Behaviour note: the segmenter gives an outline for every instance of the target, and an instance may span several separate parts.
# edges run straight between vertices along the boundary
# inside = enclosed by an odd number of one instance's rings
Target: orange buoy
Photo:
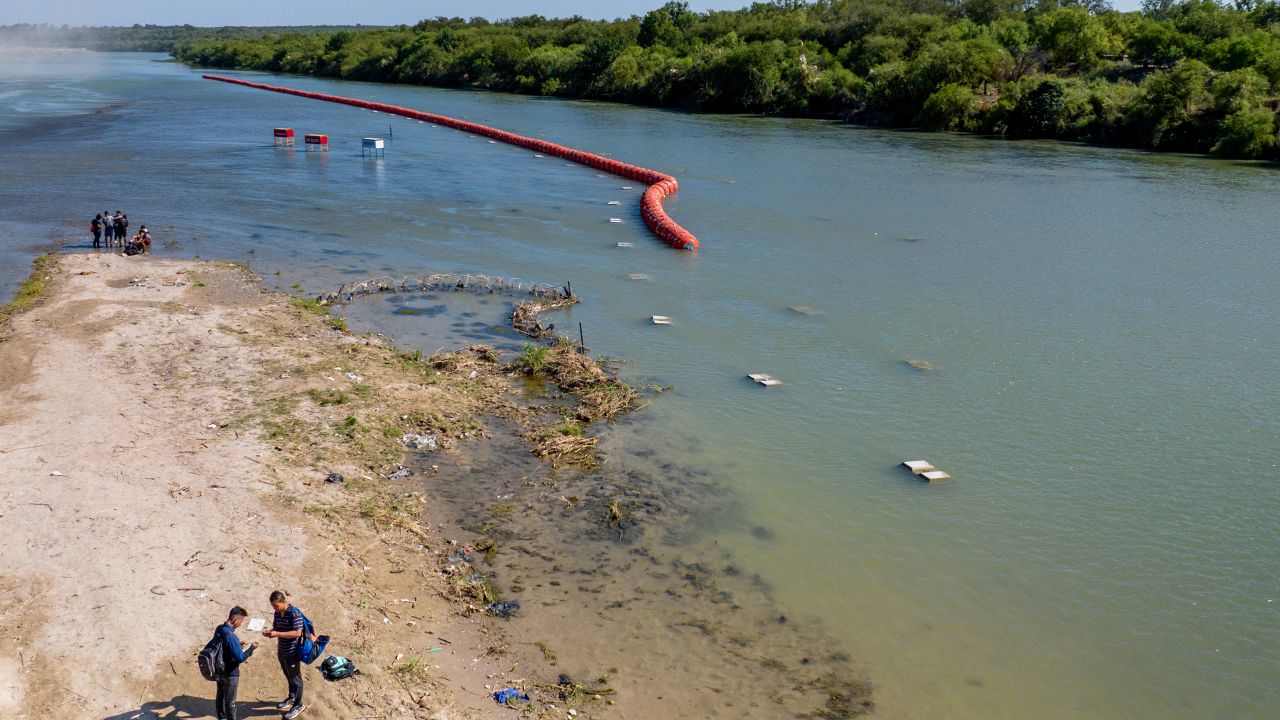
[[[697,249],[700,245],[695,236],[671,219],[662,208],[661,199],[678,192],[678,184],[675,178],[649,169],[537,139],[527,138],[494,128],[408,108],[333,95],[312,92],[213,75],[205,74],[203,78],[312,99],[336,103],[398,115],[475,134],[549,155],[555,156],[650,185],[641,198],[641,214],[646,226],[658,237],[674,247],[689,250]]]

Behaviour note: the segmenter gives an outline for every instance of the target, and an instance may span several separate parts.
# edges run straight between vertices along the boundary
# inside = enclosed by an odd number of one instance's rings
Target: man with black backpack
[[[234,632],[247,621],[247,613],[244,608],[237,606],[231,609],[227,621],[215,629],[214,637],[200,654],[198,661],[202,674],[217,683],[215,716],[219,720],[237,720],[236,705],[240,665],[251,657],[258,645],[257,641],[252,642],[246,652]]]
[[[303,702],[303,682],[301,670],[304,640],[317,640],[313,633],[308,637],[307,621],[302,611],[290,604],[284,592],[278,590],[272,592],[269,599],[274,611],[272,628],[262,631],[265,637],[279,639],[278,650],[278,659],[288,684],[289,696],[275,707],[285,713],[284,720],[295,720],[306,708]]]

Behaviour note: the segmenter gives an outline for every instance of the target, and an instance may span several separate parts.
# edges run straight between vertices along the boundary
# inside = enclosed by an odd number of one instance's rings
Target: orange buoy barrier
[[[700,246],[695,236],[675,222],[663,209],[661,200],[678,192],[678,184],[675,178],[652,170],[534,138],[527,138],[497,129],[444,116],[381,103],[252,82],[220,76],[205,74],[202,78],[303,97],[354,106],[432,123],[482,136],[595,168],[649,185],[641,198],[641,217],[652,233],[675,248],[693,250]]]

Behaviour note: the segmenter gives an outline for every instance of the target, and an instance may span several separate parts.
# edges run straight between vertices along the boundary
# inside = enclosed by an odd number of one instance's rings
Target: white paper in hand
[[[261,618],[250,618],[247,625],[249,631],[254,632],[259,632],[263,630],[265,626],[265,619]]]

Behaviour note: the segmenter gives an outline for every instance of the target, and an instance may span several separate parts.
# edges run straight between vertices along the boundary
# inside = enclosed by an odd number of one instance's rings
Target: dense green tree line
[[[1172,151],[1213,152],[1227,157],[1274,158],[1277,153],[1277,95],[1280,90],[1280,4],[1273,0],[1238,0],[1230,7],[1211,0],[1146,0],[1142,12],[1117,13],[1102,0],[778,0],[735,11],[694,13],[675,1],[642,16],[608,22],[531,16],[495,22],[441,18],[377,31],[274,34],[257,39],[203,40],[176,45],[174,54],[190,63],[377,81],[465,87],[722,111],[840,117],[864,123],[1028,137],[1047,137]]]

